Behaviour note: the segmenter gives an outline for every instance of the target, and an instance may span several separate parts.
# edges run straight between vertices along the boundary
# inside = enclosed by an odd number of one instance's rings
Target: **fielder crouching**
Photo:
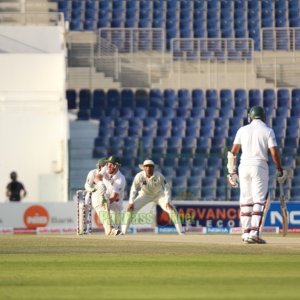
[[[159,172],[154,170],[155,168],[153,160],[145,160],[142,165],[138,165],[143,171],[139,172],[135,177],[130,190],[130,197],[124,224],[122,229],[122,233],[126,234],[128,228],[132,218],[132,214],[139,211],[143,207],[149,203],[152,202],[159,205],[162,209],[168,213],[179,235],[183,234],[182,226],[181,221],[177,213],[176,209],[171,202],[171,193],[170,188],[164,176]]]

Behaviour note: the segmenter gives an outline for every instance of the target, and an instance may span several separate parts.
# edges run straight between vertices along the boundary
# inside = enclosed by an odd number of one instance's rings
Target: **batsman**
[[[102,170],[106,168],[107,160],[106,158],[101,158],[96,165],[97,169],[92,170],[88,173],[85,185],[85,190],[92,193],[92,205],[98,216],[100,221],[103,225],[104,229],[106,235],[118,235],[122,232],[118,229],[116,229],[111,225],[110,204],[110,200],[107,194],[107,186],[103,178],[104,176],[103,172],[101,173]]]
[[[230,152],[228,152],[228,182],[233,188],[237,188],[240,184],[240,218],[242,230],[242,241],[246,244],[266,244],[265,240],[261,238],[261,231],[269,200],[268,189],[269,174],[268,159],[268,154],[269,150],[277,169],[277,177],[278,183],[282,185],[286,181],[285,173],[282,168],[280,155],[278,149],[274,131],[265,124],[266,117],[264,108],[259,106],[255,106],[250,109],[248,116],[250,124],[241,127],[238,131],[234,140],[233,146]],[[240,162],[237,175],[237,156],[240,150],[242,151]]]

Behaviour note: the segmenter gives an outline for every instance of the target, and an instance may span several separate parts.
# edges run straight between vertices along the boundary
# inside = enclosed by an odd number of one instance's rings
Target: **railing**
[[[291,51],[300,50],[300,28],[298,27],[291,28],[287,27],[283,28],[262,28],[261,33],[261,50],[269,50],[276,51],[280,50],[285,51]]]
[[[133,53],[142,51],[146,52],[153,51],[163,54],[165,51],[165,33],[163,29],[159,28],[103,28],[99,30],[99,37],[109,42],[117,48],[119,53]]]
[[[64,21],[64,17],[63,13],[55,12],[47,12],[43,13],[39,12],[16,12],[14,13],[10,12],[5,13],[7,12],[3,13],[0,13],[0,22],[1,26],[6,25],[17,25],[15,24],[24,25],[46,25],[59,26],[63,27],[65,26]]]
[[[199,61],[199,60],[206,61],[218,61],[222,62],[233,61],[246,61],[251,62],[253,59],[254,48],[252,39],[234,38],[188,38],[174,38],[171,42],[171,50],[172,56],[174,60],[181,60],[188,61],[186,60]]]
[[[238,83],[241,87],[248,88],[252,84],[255,79],[254,54],[254,47],[252,39],[224,39],[202,38],[176,38],[171,40],[171,55],[173,64],[172,67],[173,76],[178,88],[187,87],[193,88],[197,83],[208,88],[223,88],[224,86],[233,87]]]
[[[103,38],[102,39],[100,35],[97,37],[98,39],[94,56],[94,60],[95,66],[97,71],[102,72],[107,76],[114,78],[115,80],[119,80],[119,64],[118,55],[119,55],[117,47],[109,42],[109,41]]]

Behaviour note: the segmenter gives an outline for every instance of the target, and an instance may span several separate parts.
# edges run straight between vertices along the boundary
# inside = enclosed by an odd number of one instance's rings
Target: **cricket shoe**
[[[122,231],[119,229],[117,229],[114,234],[116,236],[123,235]]]
[[[266,244],[266,241],[263,239],[259,237],[253,236],[249,237],[248,237],[245,243],[248,244]]]

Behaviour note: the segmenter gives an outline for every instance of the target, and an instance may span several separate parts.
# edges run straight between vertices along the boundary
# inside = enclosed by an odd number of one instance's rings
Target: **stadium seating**
[[[213,200],[222,200],[227,199],[238,200],[239,195],[238,191],[228,189],[226,182],[226,168],[224,154],[226,147],[230,148],[238,128],[244,124],[249,106],[256,105],[263,105],[275,112],[271,115],[269,124],[273,127],[282,153],[282,162],[284,167],[294,170],[296,179],[286,186],[288,194],[295,200],[298,196],[298,180],[300,176],[298,156],[300,149],[299,143],[300,125],[298,110],[300,106],[300,89],[291,90],[285,89],[246,90],[242,89],[232,90],[190,90],[183,89],[176,91],[171,89],[161,90],[133,90],[129,89],[117,90],[113,89],[106,91],[97,89],[93,91],[84,89],[77,92],[71,89],[67,91],[66,96],[70,110],[78,109],[78,119],[85,120],[92,118],[99,120],[99,136],[95,140],[93,154],[95,158],[113,153],[126,157],[125,169],[131,181],[137,165],[136,158],[143,159],[151,156],[161,167],[162,171],[169,170],[167,177],[171,180],[174,188],[172,192],[173,198]],[[189,117],[176,117],[175,114],[163,116],[163,112],[168,109],[174,112],[174,107],[180,107],[189,111],[199,107],[206,113]],[[274,184],[275,170],[271,166],[270,171],[270,188],[275,191],[276,185]],[[144,114],[137,116],[132,115],[137,108],[144,109]],[[132,113],[129,117],[121,116],[123,107]],[[218,112],[224,109],[231,112],[220,117]],[[235,111],[245,112],[237,115]],[[179,183],[177,177],[184,181]]]
[[[255,1],[238,0],[234,1],[206,0],[192,1],[188,0],[154,1],[132,0],[128,1],[116,0],[112,1],[104,0],[89,0],[83,1],[75,0],[69,5],[70,0],[56,0],[58,4],[58,10],[64,14],[66,20],[70,21],[70,29],[76,31],[87,30],[95,30],[99,28],[161,28],[166,30],[166,45],[169,50],[171,38],[180,37],[184,38],[189,37],[228,38],[232,37],[241,38],[253,38],[255,50],[261,50],[261,37],[262,29],[271,28],[284,28],[288,26],[296,28],[300,26],[299,4],[297,0],[287,1],[283,0],[273,1],[269,0]],[[288,35],[287,31],[280,31],[276,37],[276,43],[272,43],[274,37],[264,30],[263,37],[267,39],[267,44],[262,46],[270,50],[285,50],[287,46]],[[238,52],[234,52],[233,58]]]
[[[126,158],[125,171],[133,176],[136,165],[134,157],[144,158],[153,155],[164,171],[169,170],[169,177],[175,187],[173,193],[174,197],[189,195],[208,200],[239,199],[239,190],[228,190],[225,182],[226,168],[222,163],[223,151],[231,146],[238,128],[247,122],[247,110],[254,105],[263,105],[266,109],[267,123],[273,127],[283,156],[284,165],[295,170],[299,167],[299,147],[300,89],[239,89],[207,90],[197,89],[189,90],[182,88],[180,90],[140,89],[80,90],[69,89],[66,95],[69,110],[77,110],[77,120],[99,120],[99,136],[95,140],[93,154],[96,159],[115,150]],[[287,50],[289,34],[285,29],[289,26],[295,28],[300,26],[299,0],[269,0],[221,0],[181,0],[155,0],[151,1],[139,0],[93,0],[79,1],[57,0],[58,8],[69,22],[71,30],[79,31],[103,28],[160,28],[165,30],[167,51],[171,49],[170,39],[177,37],[240,38],[252,38],[254,42],[254,49],[259,52],[262,48],[269,50]],[[185,43],[174,54],[174,59],[182,57],[183,53],[192,60],[199,55],[204,60],[215,58],[220,61],[224,60],[224,51],[216,41],[210,41],[204,45]],[[244,43],[234,43],[227,52],[231,60],[247,57],[247,49]],[[147,50],[160,44],[149,41],[149,35],[142,32],[137,35],[139,50]],[[287,188],[292,199],[299,199],[298,181],[294,180]],[[111,41],[121,48],[124,44],[120,34],[116,33],[111,35]],[[275,35],[265,30],[272,27],[284,29]],[[201,179],[207,177],[216,177],[211,186]],[[193,173],[201,178],[194,181],[188,177]],[[182,184],[173,179],[177,176],[185,178]],[[274,188],[273,177],[270,181],[270,187]],[[124,124],[118,123],[119,118],[124,120]],[[261,45],[261,36],[265,44]],[[300,39],[294,45],[300,45]],[[193,158],[186,161],[186,157]],[[185,168],[188,163],[190,169]]]

